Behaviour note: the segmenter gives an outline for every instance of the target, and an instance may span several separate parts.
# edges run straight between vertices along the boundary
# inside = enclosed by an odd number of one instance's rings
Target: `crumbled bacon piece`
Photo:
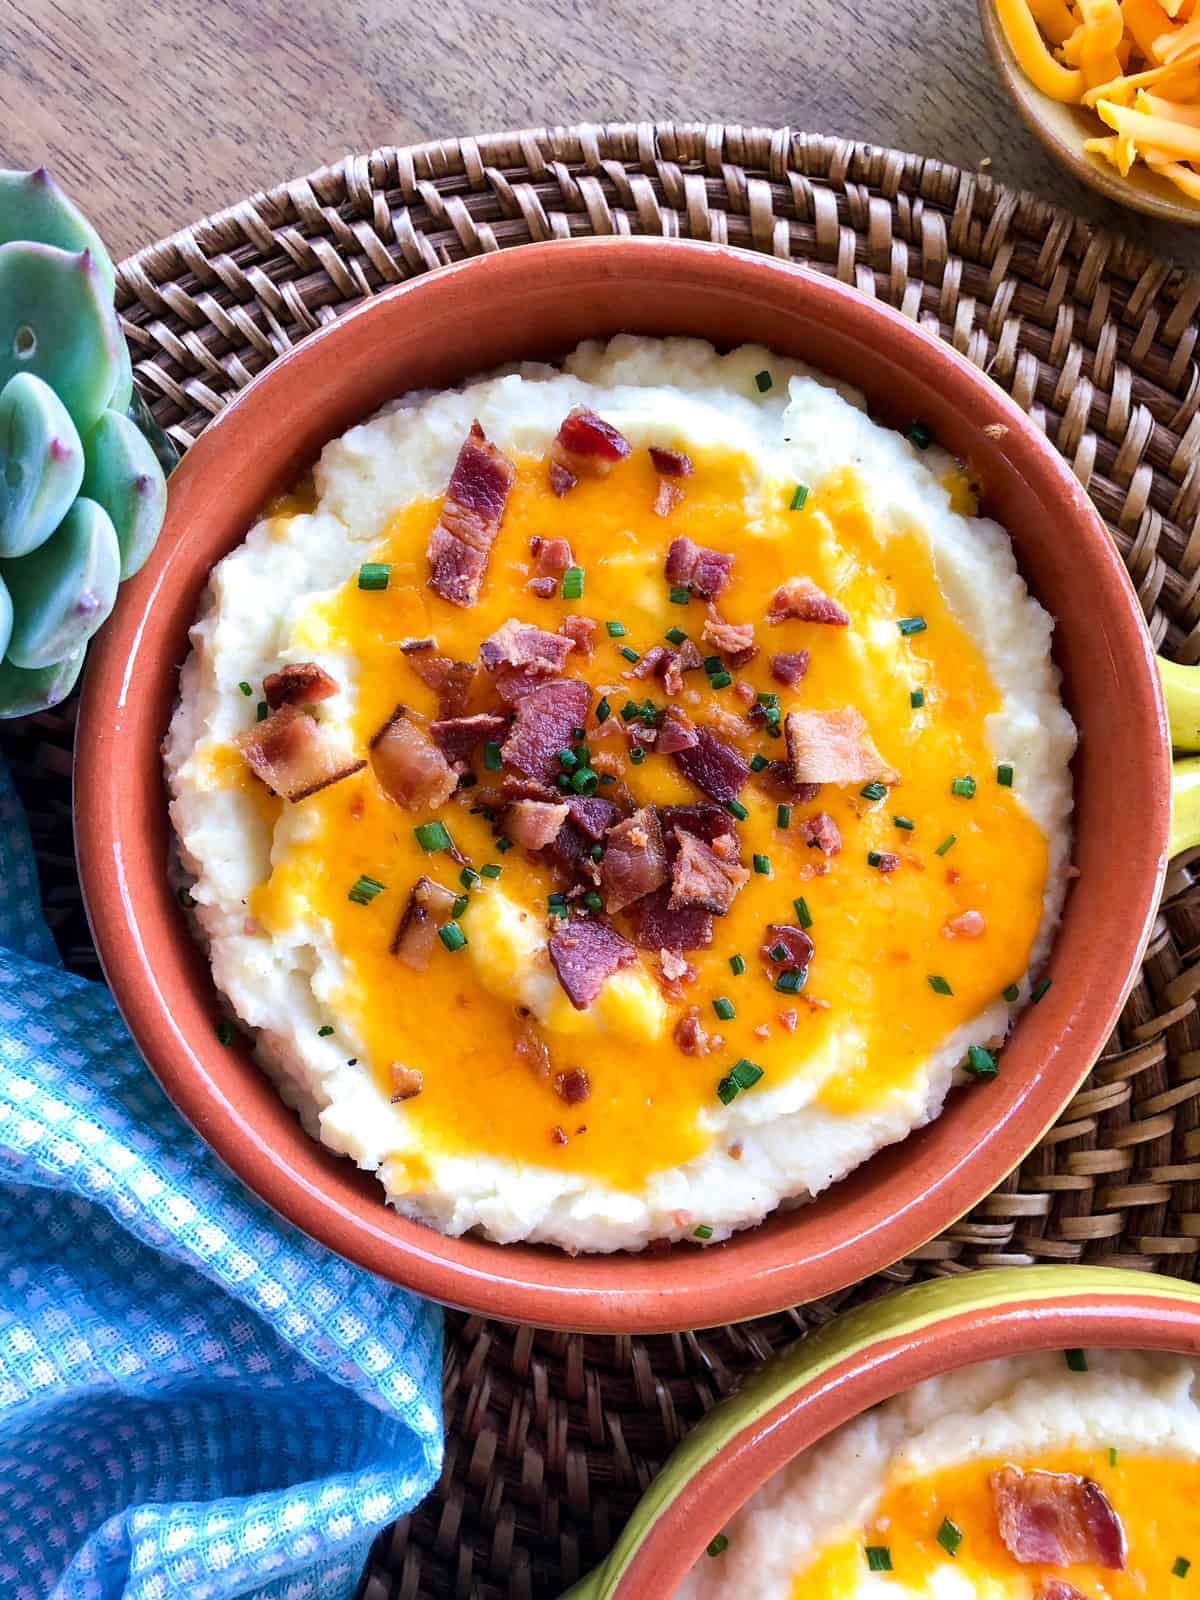
[[[514,1042],[514,1053],[531,1067],[539,1078],[549,1078],[552,1068],[551,1056],[547,1046],[531,1022],[525,1020]]]
[[[552,1142],[558,1145],[565,1145],[569,1143],[568,1136],[560,1125],[554,1125],[551,1131],[551,1138]]]
[[[668,550],[664,566],[664,573],[668,584],[688,588],[693,595],[705,599],[715,599],[725,587],[734,563],[734,556],[695,544],[691,539],[681,536],[673,540]]]
[[[873,742],[864,719],[857,709],[848,706],[839,710],[823,711],[794,711],[787,714],[785,721],[787,752],[793,780],[798,783],[807,782],[843,784],[879,781],[891,785],[899,782],[899,774],[886,763]]]
[[[449,799],[458,786],[458,777],[439,748],[423,733],[402,704],[370,742],[370,761],[377,780],[390,799],[404,809],[435,809]]]
[[[514,464],[486,439],[477,420],[460,450],[445,493],[439,519],[431,535],[426,553],[431,569],[429,584],[438,595],[457,606],[471,606],[477,599],[491,549],[502,522],[515,473]]]
[[[494,674],[502,667],[528,668],[543,676],[553,676],[561,671],[574,643],[561,634],[551,633],[534,625],[525,623],[516,618],[510,618],[480,644],[479,657],[485,669]]]
[[[793,781],[788,763],[782,760],[770,761],[759,774],[760,779],[774,792],[799,804],[807,804],[816,798],[822,786],[816,783],[802,783],[798,784]]]
[[[423,1076],[421,1071],[394,1061],[390,1065],[390,1074],[392,1093],[390,1097],[392,1103],[398,1103],[412,1098],[420,1094],[423,1088]]]
[[[667,858],[659,821],[653,807],[643,807],[628,818],[609,829],[604,855],[598,867],[605,908],[610,914],[622,910],[664,884],[668,876]]]
[[[969,909],[948,920],[942,927],[942,935],[948,938],[964,938],[972,940],[982,937],[986,931],[986,920],[978,910]]]
[[[685,477],[690,475],[693,469],[690,457],[684,452],[653,446],[648,449],[652,463],[656,471],[664,477]]]
[[[620,431],[587,408],[577,407],[571,410],[561,425],[555,443],[569,455],[581,457],[611,465],[629,455],[631,448],[629,442]]]
[[[683,711],[675,707],[667,707],[659,732],[658,751],[663,754],[674,754],[680,751],[694,748],[698,743],[698,732],[694,725]]]
[[[797,831],[809,845],[819,848],[824,855],[830,856],[839,852],[841,848],[841,838],[839,829],[833,818],[827,812],[820,812],[811,818],[802,820],[797,826]]]
[[[790,618],[813,623],[841,626],[847,626],[850,621],[849,613],[807,577],[792,577],[776,590],[767,614],[768,623],[776,624]]]
[[[652,950],[669,949],[675,951],[685,951],[709,947],[712,941],[712,914],[698,906],[672,907],[670,888],[662,887],[636,902],[632,910],[637,924],[635,938],[639,947]]]
[[[676,1023],[673,1036],[678,1047],[686,1056],[701,1056],[707,1054],[710,1046],[709,1037],[700,1020],[699,1007],[694,1005],[689,1007]]]
[[[746,680],[738,680],[733,687],[733,692],[736,699],[745,706],[749,706],[755,703],[756,692],[753,684]]]
[[[617,971],[634,963],[637,959],[634,947],[608,923],[596,918],[574,918],[552,935],[548,943],[549,955],[559,981],[575,1009],[584,1010],[595,1000],[603,983]]]
[[[1124,1568],[1126,1547],[1123,1527],[1100,1485],[1076,1474],[1022,1469],[1009,1464],[991,1475],[991,1486],[1000,1537],[1013,1558],[1020,1563],[1068,1566],[1087,1563],[1115,1571]]]
[[[298,705],[284,705],[237,737],[235,742],[249,769],[273,791],[294,803],[361,770],[367,764],[362,760],[347,760],[342,752],[333,747],[317,723]]]
[[[754,623],[735,624],[724,621],[711,605],[702,629],[702,641],[727,657],[729,665],[740,668],[757,654],[757,647],[754,642]]]
[[[1086,1596],[1072,1584],[1057,1578],[1043,1578],[1036,1589],[1033,1600],[1087,1600]]]
[[[551,459],[549,467],[549,480],[552,491],[558,497],[562,497],[577,484],[579,478],[564,463]]]
[[[269,708],[274,711],[284,704],[306,705],[319,702],[337,693],[338,685],[335,679],[314,662],[287,664],[278,671],[266,676],[263,682],[263,692]]]
[[[571,546],[564,538],[545,539],[535,535],[530,541],[530,551],[533,562],[533,576],[528,586],[533,593],[544,598],[552,597],[556,593],[560,579],[573,561]]]
[[[718,839],[711,847],[692,833],[676,829],[677,852],[672,867],[671,908],[696,907],[719,916],[727,913],[737,893],[750,876],[749,871],[738,864],[736,858],[727,858],[717,851]]]
[[[680,830],[691,834],[711,845],[724,836],[730,837],[736,850],[733,818],[722,807],[705,802],[659,807],[659,817],[663,830],[669,858],[673,859],[677,849],[676,832]]]
[[[575,615],[569,615],[562,620],[559,631],[570,640],[581,657],[589,658],[593,652],[597,624],[593,618]]]
[[[788,1033],[794,1033],[798,1022],[798,1014],[796,1010],[792,1009],[777,1014],[778,1020]]]
[[[572,823],[594,843],[603,839],[607,830],[615,820],[617,813],[616,807],[609,800],[599,797],[586,797],[569,794],[563,797]]]
[[[499,741],[508,726],[507,718],[497,713],[481,713],[473,715],[436,720],[430,724],[430,734],[450,763],[458,768],[465,767],[469,762],[476,748],[482,743]]]
[[[687,638],[679,648],[679,659],[681,672],[685,673],[701,669],[703,665],[703,655],[693,640]]]
[[[697,738],[694,746],[675,752],[672,759],[689,780],[715,800],[724,804],[737,798],[749,775],[749,766],[740,752],[718,739],[705,727],[696,730]]]
[[[557,1074],[554,1080],[555,1092],[569,1105],[580,1104],[590,1097],[590,1081],[585,1070],[577,1068]]]
[[[697,969],[684,959],[681,953],[668,949],[660,949],[659,954],[659,966],[664,981],[674,984],[681,980],[693,982],[698,973]]]
[[[662,517],[667,517],[683,497],[683,491],[678,485],[664,478],[659,480],[652,509],[655,515]]]
[[[502,748],[503,761],[517,772],[541,782],[552,782],[560,769],[557,760],[557,751],[570,745],[573,728],[584,726],[590,702],[590,690],[584,682],[568,679],[554,679],[534,688],[517,702],[513,725]]]
[[[433,650],[436,646],[436,639],[432,636],[411,636],[401,640],[400,649],[403,654],[410,654]]]
[[[893,852],[873,852],[875,858],[873,865],[878,872],[885,875],[895,872],[901,864],[901,859],[899,855]]]
[[[656,675],[668,651],[668,647],[656,644],[645,651],[633,669],[632,676],[639,679],[643,679]]]
[[[566,803],[550,803],[535,799],[520,799],[513,802],[504,815],[504,828],[506,835],[519,845],[530,850],[538,850],[553,842],[568,816],[568,809]]]
[[[674,650],[669,650],[663,659],[661,675],[664,688],[669,697],[681,694],[683,689],[683,670],[679,653]]]
[[[809,652],[803,649],[791,652],[778,652],[772,655],[770,662],[771,675],[778,682],[787,687],[796,687],[803,679],[807,671],[809,663]]]
[[[455,897],[453,893],[427,876],[421,876],[412,890],[389,951],[414,971],[426,971],[434,950],[439,926],[450,919]]]
[[[457,661],[439,653],[422,653],[411,656],[410,664],[420,679],[438,695],[438,717],[445,719],[456,717],[464,713],[476,669],[472,662]]]
[[[796,925],[784,924],[768,924],[762,950],[767,959],[773,963],[803,968],[808,966],[814,954],[813,941],[808,933]],[[784,950],[783,956],[773,953],[780,948]]]

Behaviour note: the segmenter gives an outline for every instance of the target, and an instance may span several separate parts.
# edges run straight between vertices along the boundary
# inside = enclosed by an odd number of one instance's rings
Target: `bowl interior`
[[[899,315],[833,281],[742,252],[676,241],[594,240],[529,247],[463,264],[387,292],[314,335],[262,375],[199,439],[172,480],[167,524],[152,562],[128,583],[89,663],[77,756],[77,828],[81,873],[98,950],[129,1027],[170,1096],[243,1180],[296,1224],[351,1259],[441,1300],[519,1321],[587,1329],[673,1329],[734,1321],[828,1293],[893,1261],[947,1226],[1005,1177],[1055,1118],[1103,1046],[1136,970],[1160,888],[1168,820],[1168,742],[1154,662],[1128,578],[1081,486],[1009,399],[962,359]],[[265,501],[294,482],[327,441],[398,392],[449,385],[513,359],[554,359],[582,339],[624,332],[699,335],[723,346],[756,341],[863,388],[877,418],[898,425],[920,417],[979,477],[986,511],[1009,527],[1028,584],[1058,620],[1055,649],[1067,701],[1083,733],[1076,766],[1078,871],[1051,963],[1052,989],[1019,1022],[996,1080],[953,1094],[942,1117],[800,1210],[782,1213],[720,1247],[570,1259],[555,1250],[446,1238],[387,1209],[375,1181],[311,1140],[242,1047],[218,1043],[215,987],[166,881],[169,833],[159,755],[191,624],[211,565],[241,541]]]

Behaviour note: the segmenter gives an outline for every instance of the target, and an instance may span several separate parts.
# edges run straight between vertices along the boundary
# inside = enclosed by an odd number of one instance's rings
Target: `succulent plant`
[[[31,173],[0,171],[0,718],[19,716],[54,705],[72,690],[81,669],[87,644],[112,609],[120,582],[138,570],[152,550],[166,510],[166,476],[178,455],[133,388],[132,367],[113,304],[115,270],[96,232],[44,170]]]

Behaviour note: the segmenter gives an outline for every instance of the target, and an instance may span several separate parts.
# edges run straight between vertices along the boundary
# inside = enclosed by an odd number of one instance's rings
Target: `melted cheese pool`
[[[876,426],[836,390],[759,349],[722,356],[693,341],[620,340],[576,352],[562,374],[540,367],[403,403],[325,448],[310,497],[280,504],[214,572],[166,749],[174,823],[218,984],[258,1039],[258,1056],[321,1139],[379,1173],[393,1204],[448,1231],[547,1240],[571,1249],[636,1248],[658,1237],[716,1239],[824,1186],[937,1113],[967,1048],[1001,1041],[1046,953],[1061,907],[1069,849],[1071,726],[1049,656],[1051,621],[1024,589],[1003,530],[971,515],[971,493],[950,459]],[[883,793],[827,783],[809,803],[787,795],[767,771],[752,772],[732,820],[750,877],[681,985],[666,983],[653,950],[608,980],[586,1010],[572,1006],[547,957],[549,897],[564,888],[546,861],[512,847],[480,804],[500,780],[476,749],[470,785],[434,813],[400,809],[369,766],[294,805],[274,798],[247,770],[231,741],[253,724],[263,677],[288,662],[318,662],[339,685],[316,715],[348,759],[361,758],[398,703],[434,719],[439,702],[399,646],[432,635],[441,654],[466,661],[511,616],[553,632],[571,615],[598,623],[594,654],[563,669],[591,687],[586,743],[641,806],[704,801],[669,756],[633,756],[619,713],[630,700],[667,703],[660,680],[637,678],[632,660],[680,629],[709,657],[703,600],[674,601],[662,564],[674,537],[736,555],[720,616],[754,625],[759,654],[716,690],[700,669],[673,701],[761,767],[786,751],[745,715],[751,694],[778,694],[781,712],[856,707],[901,783]],[[458,608],[430,590],[425,551],[459,447],[474,417],[517,470],[478,602]],[[547,454],[565,413],[582,404],[619,428],[634,448],[609,474],[556,496],[548,485]],[[437,947],[426,972],[407,971],[390,948],[411,887],[425,873],[462,898],[460,950]],[[777,586],[793,575],[810,578],[850,613],[849,627],[764,619]],[[566,538],[584,575],[579,599],[531,595],[530,538]],[[799,992],[778,991],[763,948],[767,923],[808,923],[815,952]],[[661,516],[649,444],[687,452],[693,467],[677,504]],[[836,822],[843,848],[830,856],[806,843],[801,824],[822,811]],[[772,654],[806,649],[810,665],[795,689],[772,678]],[[675,1030],[691,1006],[710,1038],[707,1054],[683,1054]],[[415,827],[441,819],[462,859],[422,849]],[[716,1089],[739,1059],[763,1076],[725,1104]],[[539,1075],[513,1047],[532,1025],[554,1069]],[[391,1097],[399,1067],[421,1072],[421,1093],[400,1103]],[[565,1104],[554,1078],[586,1073],[587,1101]],[[492,684],[478,673],[468,711],[497,710]],[[389,566],[386,590],[358,586],[363,561]],[[949,937],[964,911],[983,918],[982,937]],[[385,887],[365,904],[347,893],[363,877]]]

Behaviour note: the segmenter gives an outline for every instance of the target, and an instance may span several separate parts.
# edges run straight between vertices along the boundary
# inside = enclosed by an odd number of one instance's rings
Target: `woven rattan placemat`
[[[894,304],[983,367],[1044,426],[1093,496],[1129,567],[1156,644],[1182,661],[1200,660],[1200,280],[1043,202],[938,162],[784,129],[640,124],[528,132],[377,151],[261,194],[142,251],[120,265],[118,295],[143,396],[184,446],[250,377],[291,344],[378,288],[470,254],[583,234],[652,233],[721,241],[792,259]],[[363,1599],[554,1597],[606,1551],[653,1471],[685,1430],[750,1366],[841,1306],[913,1278],[985,1265],[1088,1260],[1194,1276],[1200,1236],[1200,884],[1177,862],[1138,983],[1100,1063],[1057,1125],[1012,1177],[965,1219],[911,1258],[835,1300],[736,1328],[651,1338],[554,1335],[451,1314],[447,1324],[447,1452],[443,1482],[424,1506],[378,1539],[363,1580]],[[64,954],[81,971],[95,970],[72,861],[69,776],[73,707],[0,732],[32,816],[46,899]]]

